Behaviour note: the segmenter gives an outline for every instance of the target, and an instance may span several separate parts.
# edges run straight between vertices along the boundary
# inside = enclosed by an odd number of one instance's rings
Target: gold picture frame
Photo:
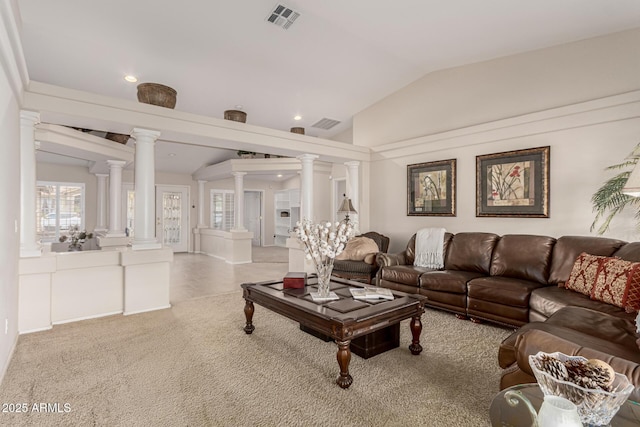
[[[476,156],[476,217],[514,217],[549,218],[549,174],[550,146]]]
[[[407,216],[456,216],[456,159],[446,160],[407,165]]]

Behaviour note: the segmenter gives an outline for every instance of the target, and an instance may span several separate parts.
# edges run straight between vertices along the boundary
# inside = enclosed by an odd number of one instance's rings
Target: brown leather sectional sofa
[[[418,293],[428,297],[427,306],[452,312],[461,317],[486,320],[507,326],[519,328],[500,345],[499,362],[504,371],[501,380],[501,389],[519,383],[536,382],[528,363],[528,355],[541,351],[549,352],[560,351],[566,354],[577,355],[605,360],[618,372],[625,373],[636,386],[640,386],[640,350],[636,341],[640,339],[635,330],[635,313],[628,313],[622,308],[603,302],[592,300],[589,296],[558,286],[567,281],[576,258],[583,252],[595,255],[612,256],[635,262],[640,261],[640,242],[629,243],[616,239],[580,236],[564,236],[557,239],[538,235],[498,235],[491,233],[473,232],[469,233],[445,234],[444,270],[433,270],[413,266],[415,251],[415,234],[410,240],[404,252],[393,254],[381,254],[376,258],[380,268],[377,274],[377,285],[407,292]],[[640,388],[636,388],[630,399],[638,401],[640,397]]]

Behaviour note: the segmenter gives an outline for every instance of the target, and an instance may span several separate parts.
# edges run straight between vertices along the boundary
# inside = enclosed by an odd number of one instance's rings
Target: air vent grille
[[[286,6],[281,4],[277,4],[267,17],[266,20],[286,30],[291,26],[300,15],[299,13],[294,11]]]
[[[323,129],[328,130],[341,123],[340,121],[332,119],[327,118],[323,118],[310,127]]]

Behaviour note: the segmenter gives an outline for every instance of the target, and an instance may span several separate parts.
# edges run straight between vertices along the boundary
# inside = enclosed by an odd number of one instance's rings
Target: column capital
[[[21,124],[27,125],[28,124],[35,125],[39,123],[40,123],[40,113],[34,111],[22,110],[21,109],[20,114]]]
[[[247,172],[232,172],[232,175],[235,177],[241,177],[247,175]]]
[[[131,133],[131,135],[136,141],[137,143],[140,138],[142,138],[147,137],[152,139],[154,142],[160,137],[161,133],[161,132],[153,130],[140,128],[134,128]]]
[[[205,180],[198,180],[198,182],[197,180],[198,184],[203,185],[207,183],[209,181]]]
[[[109,175],[110,174],[96,173],[94,175],[99,178],[101,178],[106,179]]]
[[[126,161],[118,160],[108,160],[106,161],[110,168],[123,168],[126,164],[127,163]]]
[[[360,165],[360,161],[349,161],[344,163],[344,165],[348,167],[358,167]]]
[[[296,158],[300,160],[304,163],[305,162],[312,162],[316,159],[320,158],[319,157],[318,155],[310,154],[303,154],[299,156],[296,156]]]

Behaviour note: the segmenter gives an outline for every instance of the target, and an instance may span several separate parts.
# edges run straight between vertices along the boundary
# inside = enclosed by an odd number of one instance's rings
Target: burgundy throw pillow
[[[596,281],[596,277],[601,265],[601,263],[606,257],[588,254],[583,252],[578,257],[574,263],[570,276],[564,285],[565,288],[590,296]]]
[[[591,299],[608,303],[623,308],[628,312],[632,312],[640,310],[640,262],[633,262],[627,261],[617,258],[605,258],[601,263],[591,295]]]

